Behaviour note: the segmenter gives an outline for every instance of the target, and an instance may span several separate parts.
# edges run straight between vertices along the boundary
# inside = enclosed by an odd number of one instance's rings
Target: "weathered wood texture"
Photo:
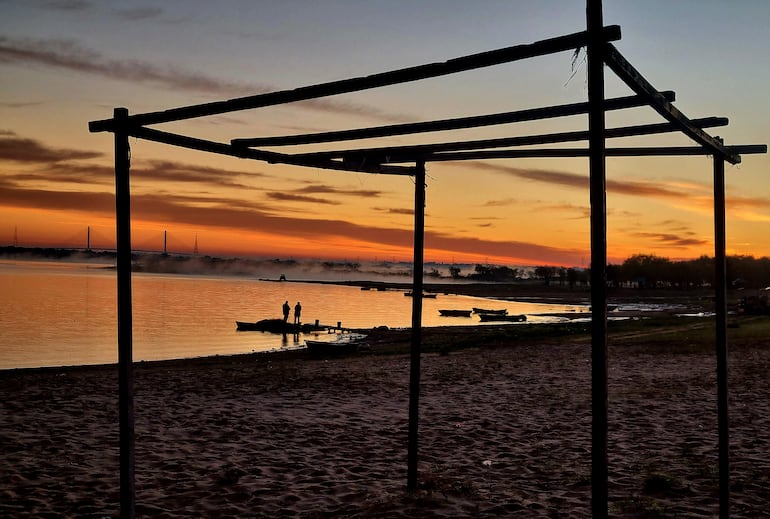
[[[280,146],[312,144],[431,132],[462,129],[530,121],[584,114],[588,112],[588,102],[560,105],[477,116],[383,126],[357,129],[273,137],[233,139],[231,143],[235,146]],[[645,106],[649,103],[643,96],[628,96],[619,98],[608,99],[605,103],[605,110],[617,110]],[[675,93],[671,91],[660,92],[669,101],[675,101]]]
[[[447,75],[559,52],[572,50],[587,45],[587,31],[548,39],[529,44],[518,45],[457,58],[442,62],[412,67],[366,76],[258,95],[244,97],[223,101],[176,108],[163,111],[134,115],[130,117],[130,124],[140,126],[163,123],[288,103],[353,92]],[[114,123],[112,119],[90,122],[89,127],[91,132],[113,131]],[[620,40],[620,27],[615,25],[603,28],[601,32],[604,41]]]
[[[586,131],[574,131],[549,134],[466,141],[448,142],[433,144],[356,149],[298,154],[293,156],[310,159],[328,159],[348,157],[369,157],[372,162],[392,163],[411,162],[424,158],[429,159],[429,154],[454,151],[537,145],[582,141],[588,140],[590,133]],[[606,129],[604,133],[605,138],[615,138],[648,135],[679,131],[678,127],[672,123],[657,123],[653,124]],[[710,117],[691,121],[696,126],[703,127],[724,126],[728,124],[727,118]]]

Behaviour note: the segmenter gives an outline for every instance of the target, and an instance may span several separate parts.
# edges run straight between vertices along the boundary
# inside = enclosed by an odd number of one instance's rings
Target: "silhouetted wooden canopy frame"
[[[729,122],[724,118],[689,119],[672,105],[674,92],[658,92],[609,42],[621,39],[619,26],[603,26],[601,0],[587,0],[587,31],[458,58],[452,60],[307,87],[129,116],[126,108],[115,108],[113,118],[89,123],[90,132],[112,132],[115,136],[115,157],[117,228],[118,325],[121,469],[121,516],[135,516],[134,459],[134,420],[131,283],[130,198],[129,174],[130,164],[129,136],[201,151],[267,162],[343,171],[415,176],[413,293],[407,484],[409,491],[417,488],[418,425],[424,232],[425,164],[431,162],[530,157],[589,157],[591,221],[592,388],[592,508],[594,517],[608,516],[607,413],[607,338],[605,157],[614,156],[713,155],[714,164],[714,199],[715,243],[720,516],[729,516],[729,459],[728,440],[724,162],[739,163],[741,154],[767,153],[767,145],[725,146],[720,138],[710,136],[703,128],[723,126]],[[223,143],[163,131],[146,126],[335,95],[441,76],[579,48],[587,47],[588,102],[469,117],[290,136],[236,139]],[[506,138],[406,146],[394,146],[293,154],[262,150],[254,147],[312,144],[441,131],[546,119],[587,113],[589,130]],[[605,139],[656,134],[681,131],[697,144],[692,147],[655,147],[607,148]],[[665,119],[664,123],[606,129],[604,112],[649,105]],[[605,100],[603,68],[605,64],[636,93],[632,96]],[[578,141],[588,141],[588,148],[511,149],[517,147]]]

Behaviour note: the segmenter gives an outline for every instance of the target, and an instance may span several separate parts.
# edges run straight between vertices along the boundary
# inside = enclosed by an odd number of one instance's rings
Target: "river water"
[[[400,291],[367,291],[348,286],[298,282],[282,283],[243,277],[190,276],[135,273],[132,278],[134,360],[154,360],[245,353],[303,346],[305,339],[333,339],[326,333],[283,337],[275,334],[236,331],[235,321],[253,321],[281,317],[281,305],[288,299],[292,309],[297,301],[301,301],[303,322],[335,325],[339,322],[347,328],[410,327],[412,299]],[[31,367],[115,363],[117,358],[116,272],[105,265],[7,261],[0,263],[0,369]],[[478,318],[440,317],[438,309],[505,308],[512,314],[527,314],[528,323],[552,322],[559,319],[542,314],[561,312],[588,312],[586,306],[501,301],[465,296],[440,295],[435,299],[423,299],[423,326],[435,326],[479,324]]]

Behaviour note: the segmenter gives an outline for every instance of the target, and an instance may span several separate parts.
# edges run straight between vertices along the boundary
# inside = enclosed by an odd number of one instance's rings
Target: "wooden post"
[[[588,35],[587,62],[589,117],[589,138],[591,258],[592,352],[592,515],[595,519],[608,517],[608,396],[606,264],[607,260],[606,225],[606,200],[604,84],[604,63],[605,43],[602,37],[603,17],[601,0],[587,0],[587,27]]]
[[[717,379],[718,429],[719,461],[719,490],[720,518],[725,519],[729,517],[729,434],[728,389],[727,339],[726,274],[726,235],[725,212],[725,158],[720,155],[714,155],[714,214],[715,236],[715,292]]]
[[[418,434],[420,374],[421,322],[423,287],[424,253],[424,219],[425,197],[425,162],[421,160],[416,163],[414,209],[414,248],[412,302],[412,324],[410,374],[408,447],[407,488],[409,492],[415,491],[417,487],[418,449]]]
[[[128,116],[128,109],[117,107],[114,111],[115,127],[115,171],[116,193],[117,283],[119,395],[120,465],[120,514],[122,518],[135,518],[135,473],[133,364],[132,351],[132,306],[131,259],[130,168],[130,150],[126,123]]]

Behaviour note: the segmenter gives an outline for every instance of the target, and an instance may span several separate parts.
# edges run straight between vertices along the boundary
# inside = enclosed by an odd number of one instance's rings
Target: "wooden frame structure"
[[[414,263],[407,475],[407,490],[417,488],[418,435],[425,192],[425,164],[430,162],[533,157],[588,157],[590,171],[591,299],[592,311],[592,516],[608,517],[608,462],[607,455],[608,407],[607,373],[606,196],[605,159],[609,156],[636,156],[713,155],[716,294],[720,517],[729,517],[729,441],[727,383],[724,162],[739,163],[742,154],[767,153],[767,145],[728,146],[702,129],[727,125],[727,118],[690,119],[673,106],[674,93],[657,91],[610,42],[620,40],[620,27],[603,25],[602,0],[587,0],[586,31],[445,61],[295,89],[130,116],[126,108],[116,108],[112,118],[88,123],[91,132],[113,132],[115,145],[119,376],[121,516],[135,516],[133,362],[132,345],[130,163],[129,136],[201,151],[266,162],[354,172],[415,176],[414,213]],[[588,102],[469,117],[280,137],[234,139],[228,144],[153,129],[151,125],[282,104],[426,79],[581,48],[587,48]],[[588,131],[409,146],[350,149],[342,151],[291,154],[255,148],[334,142],[485,126],[576,115],[588,115]],[[606,139],[680,131],[696,143],[691,147],[607,148]],[[665,119],[665,123],[617,128],[605,127],[605,112],[649,105]],[[605,99],[604,72],[605,65],[635,92],[634,96]],[[573,142],[588,141],[588,148],[515,149],[519,146]]]

